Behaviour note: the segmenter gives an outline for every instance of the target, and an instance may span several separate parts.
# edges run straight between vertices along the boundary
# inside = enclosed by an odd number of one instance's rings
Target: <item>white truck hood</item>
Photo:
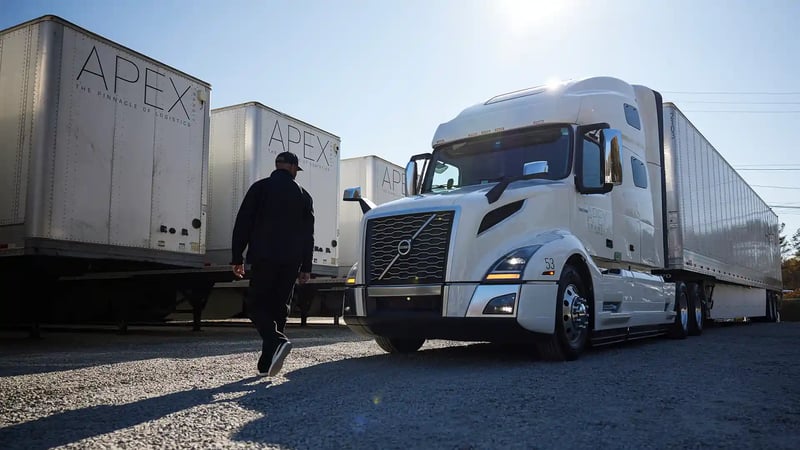
[[[556,229],[569,228],[571,191],[575,187],[567,180],[525,180],[511,183],[495,203],[489,204],[485,194],[496,184],[467,187],[443,193],[419,195],[398,200],[377,207],[368,212],[362,224],[362,234],[366,228],[366,220],[379,217],[395,216],[433,211],[453,210],[455,214],[448,258],[447,282],[477,282],[481,280],[494,262],[512,250],[529,244],[536,235]],[[504,206],[523,201],[520,208],[503,220],[479,233],[482,221],[488,213]]]

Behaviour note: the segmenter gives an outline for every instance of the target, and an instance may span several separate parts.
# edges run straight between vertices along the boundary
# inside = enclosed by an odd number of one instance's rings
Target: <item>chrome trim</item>
[[[414,285],[412,286],[374,286],[366,288],[367,296],[372,297],[384,297],[407,296],[419,296],[442,295],[442,285]]]

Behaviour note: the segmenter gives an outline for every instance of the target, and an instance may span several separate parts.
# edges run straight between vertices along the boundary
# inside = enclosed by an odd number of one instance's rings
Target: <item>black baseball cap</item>
[[[298,171],[302,171],[303,169],[299,167],[298,162],[298,157],[294,153],[286,151],[288,152],[283,152],[277,155],[275,162],[278,163],[285,163],[298,166]]]

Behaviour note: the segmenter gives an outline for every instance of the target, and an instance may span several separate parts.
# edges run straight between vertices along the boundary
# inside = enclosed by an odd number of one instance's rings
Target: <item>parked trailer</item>
[[[247,280],[235,281],[231,271],[231,238],[237,212],[249,187],[258,180],[269,176],[275,168],[275,157],[281,152],[290,151],[298,155],[300,170],[295,180],[310,193],[313,199],[315,215],[314,248],[312,260],[312,279],[307,286],[297,289],[298,297],[295,302],[305,319],[316,292],[328,288],[331,283],[341,284],[342,271],[338,261],[338,242],[340,142],[340,137],[257,102],[249,102],[211,110],[211,129],[208,245],[206,255],[206,270],[228,277],[217,282],[210,301],[240,302],[248,284]],[[224,311],[233,311],[237,308],[224,307]]]
[[[1,305],[3,321],[40,318],[66,304],[62,295],[73,287],[59,287],[59,299],[52,293],[55,281],[88,279],[102,273],[104,281],[125,280],[126,292],[142,283],[130,281],[153,269],[202,267],[205,250],[206,206],[210,84],[54,16],[46,16],[0,31],[0,131],[0,270],[6,284],[24,286],[17,295],[5,296]],[[148,290],[162,293],[125,308],[147,308],[171,296],[150,277]],[[88,303],[77,299],[76,304],[64,307],[73,312],[92,310]],[[176,288],[181,276],[169,277],[170,288]]]
[[[341,304],[345,283],[344,276],[355,262],[359,239],[358,232],[363,213],[356,205],[341,205],[338,223],[337,267],[333,270],[328,269],[327,273],[335,273],[335,276],[321,276],[314,278],[302,292],[304,296],[295,298],[296,306],[292,311],[304,320],[309,316],[333,316],[336,323],[341,312]],[[330,192],[339,192],[339,185],[361,186],[365,196],[381,204],[403,197],[405,179],[404,168],[375,155],[341,159],[339,166],[339,184],[335,185],[332,178],[319,177],[318,192],[323,192],[322,200],[329,201]],[[222,319],[242,314],[244,289],[249,284],[245,281],[218,282],[209,299],[209,306],[203,314],[205,318]],[[217,117],[214,110],[212,114],[212,155],[217,147],[231,149],[225,144],[236,140],[229,134],[216,142],[216,131]],[[231,231],[233,218],[225,218],[225,230],[216,230],[219,234],[215,239],[224,247],[230,239],[229,235],[225,241],[225,235]],[[216,252],[217,264],[221,264],[231,252],[228,248]],[[331,227],[331,223],[323,218],[316,226]],[[215,164],[225,165],[227,157],[220,162],[212,162],[212,174]],[[212,193],[219,193],[212,180]],[[210,230],[214,230],[215,219],[211,219]],[[310,178],[315,178],[313,166],[310,170]],[[240,190],[236,202],[240,202],[243,194]],[[223,128],[229,130],[236,128],[229,125]],[[233,196],[228,192],[223,201]],[[219,269],[229,271],[229,266]],[[227,180],[222,186],[230,186]]]
[[[665,162],[667,227],[667,270],[665,274],[686,282],[702,283],[705,279],[705,295],[710,298],[712,289],[725,289],[728,294],[715,296],[718,300],[707,312],[709,318],[726,319],[767,316],[771,320],[776,318],[776,301],[782,291],[778,217],[758,195],[691,123],[673,103],[665,103],[663,107],[663,124]],[[771,299],[764,305],[768,290]]]
[[[340,186],[360,187],[362,195],[378,205],[403,198],[405,190],[405,174],[404,168],[375,155],[344,159],[341,161]],[[356,263],[359,244],[360,223],[363,217],[363,212],[355,205],[341,205],[339,227],[339,263],[342,268],[349,269]]]
[[[780,254],[777,217],[677,108],[654,90],[608,77],[597,77],[501,94],[467,109],[436,129],[432,153],[413,156],[406,169],[408,198],[371,209],[362,220],[359,264],[348,279],[343,318],[352,330],[374,337],[380,347],[389,352],[414,352],[428,339],[531,342],[543,357],[556,360],[575,359],[589,343],[600,344],[664,334],[677,338],[701,334],[706,319],[762,318],[775,322],[781,287]],[[346,200],[363,200],[356,188],[345,191]]]

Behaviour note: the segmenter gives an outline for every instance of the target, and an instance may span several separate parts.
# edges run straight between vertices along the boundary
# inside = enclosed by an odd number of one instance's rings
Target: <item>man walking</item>
[[[254,183],[247,192],[238,212],[232,236],[232,270],[236,277],[243,278],[245,274],[243,252],[247,248],[246,262],[251,265],[249,275],[250,285],[245,300],[248,315],[262,338],[262,352],[258,362],[259,375],[275,376],[281,370],[284,361],[291,349],[291,343],[283,333],[288,315],[289,303],[296,279],[301,285],[310,279],[313,244],[314,219],[312,198],[295,180],[297,172],[302,170],[298,165],[298,158],[294,153],[284,152],[277,155],[275,162],[276,169],[269,176]]]

